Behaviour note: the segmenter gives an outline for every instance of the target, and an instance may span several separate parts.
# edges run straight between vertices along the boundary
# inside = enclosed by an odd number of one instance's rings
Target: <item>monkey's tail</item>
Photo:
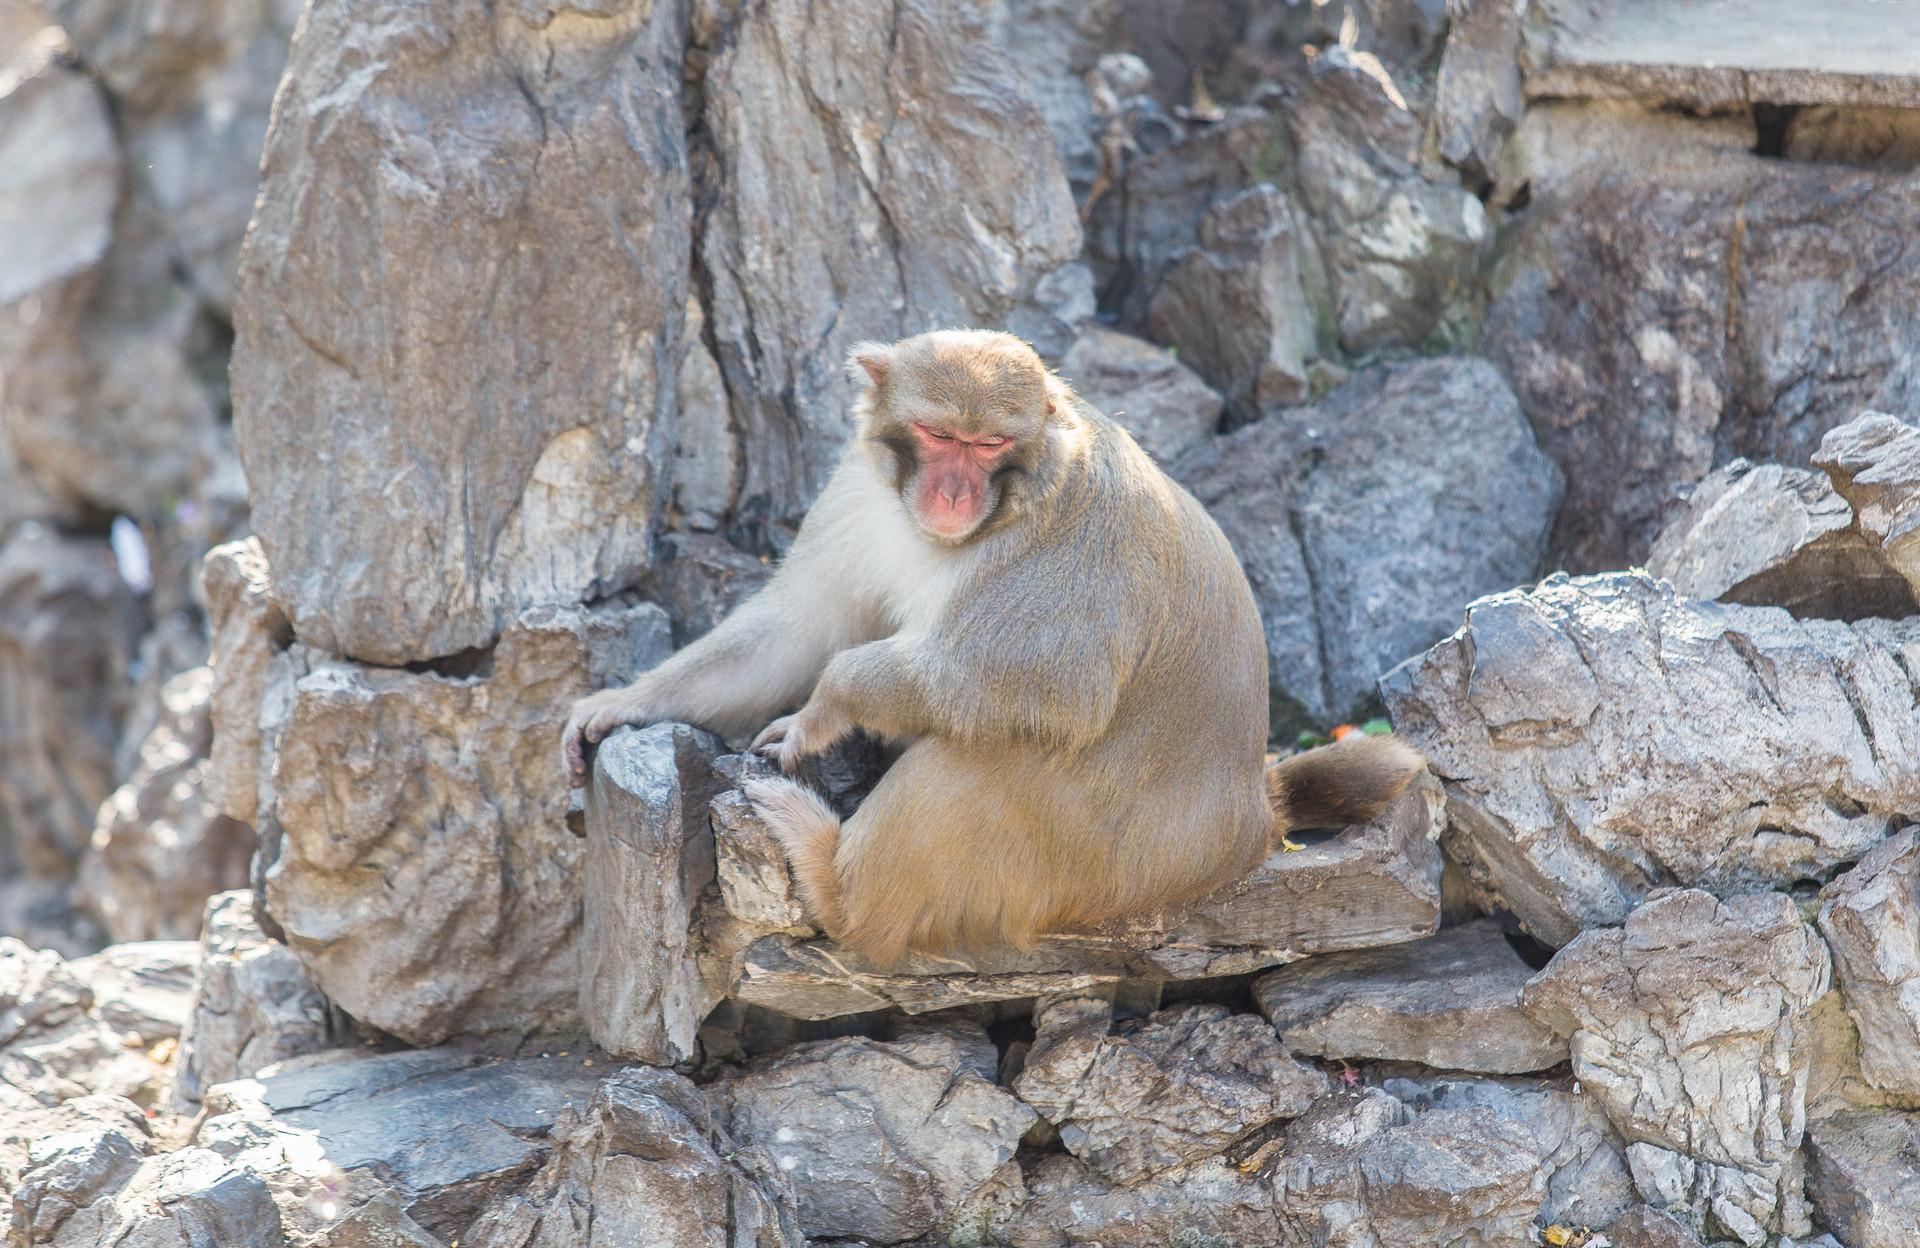
[[[1341,827],[1370,820],[1403,791],[1426,763],[1422,754],[1392,736],[1357,736],[1331,745],[1310,749],[1271,765],[1267,772],[1269,796],[1274,810],[1276,836],[1301,828]]]
[[[778,777],[746,781],[741,789],[771,831],[781,841],[808,911],[831,936],[844,931],[846,923],[837,858],[841,820],[820,795],[810,788],[795,781]]]

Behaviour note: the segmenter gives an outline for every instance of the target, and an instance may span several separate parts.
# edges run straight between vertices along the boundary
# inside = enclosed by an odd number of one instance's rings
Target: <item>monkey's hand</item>
[[[802,759],[821,753],[849,734],[854,726],[850,718],[816,695],[798,713],[777,718],[767,725],[755,739],[751,747],[753,751],[776,761],[785,773],[792,773]]]
[[[576,788],[585,787],[590,777],[588,749],[598,744],[618,726],[650,722],[647,710],[632,687],[601,691],[581,699],[574,704],[563,733],[563,754],[571,785]]]

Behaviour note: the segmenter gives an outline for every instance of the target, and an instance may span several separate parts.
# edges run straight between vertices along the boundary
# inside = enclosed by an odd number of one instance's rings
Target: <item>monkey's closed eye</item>
[[[937,441],[950,442],[955,440],[953,434],[916,422],[913,427],[921,434]]]

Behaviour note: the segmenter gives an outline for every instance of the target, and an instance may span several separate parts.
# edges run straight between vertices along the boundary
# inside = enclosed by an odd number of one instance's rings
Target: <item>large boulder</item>
[[[1061,374],[1087,402],[1124,427],[1161,464],[1171,464],[1186,450],[1205,441],[1219,426],[1223,399],[1172,351],[1116,331],[1094,327],[1075,340],[1058,367]]]
[[[10,1244],[76,1248],[116,1248],[121,1245],[246,1244],[253,1248],[279,1248],[286,1243],[280,1212],[264,1179],[209,1149],[191,1147],[144,1157],[145,1140],[118,1132],[98,1130],[51,1136],[36,1147],[15,1197]]]
[[[557,731],[571,700],[595,688],[624,682],[666,656],[668,625],[659,607],[616,601],[596,608],[528,608],[475,666],[448,672],[363,666],[294,648],[280,656],[263,710],[273,722],[261,755],[271,783],[261,811],[266,909],[323,993],[354,1017],[415,1044],[433,1044],[457,1034],[538,1032],[575,1026],[584,841],[569,825],[570,792],[557,755]]]
[[[1335,722],[1366,707],[1382,672],[1454,628],[1466,602],[1532,576],[1538,568],[1561,491],[1559,474],[1539,451],[1518,405],[1497,372],[1483,360],[1447,358],[1368,368],[1314,407],[1282,412],[1202,446],[1176,466],[1175,474],[1207,506],[1236,548],[1262,608],[1276,722]]]
[[[713,165],[712,204],[704,209],[699,253],[711,291],[709,323],[745,464],[736,525],[764,542],[797,519],[830,470],[851,430],[848,408],[855,393],[842,364],[851,345],[958,323],[1005,328],[1032,338],[1051,357],[1063,352],[1093,311],[1089,274],[1074,262],[1082,239],[1069,187],[1043,118],[1014,67],[994,41],[986,7],[917,0],[855,0],[824,7],[797,0],[751,0],[703,35],[702,119]]]
[[[1920,832],[1910,828],[1877,845],[1822,892],[1818,924],[1832,952],[1841,999],[1859,1032],[1861,1074],[1877,1089],[1899,1095],[1920,1096]]]
[[[1652,1205],[1689,1207],[1699,1224],[1752,1245],[1772,1233],[1805,1234],[1806,1224],[1799,1153],[1806,1121],[1809,1038],[1802,1018],[1829,989],[1831,968],[1827,949],[1785,894],[1759,893],[1721,901],[1698,889],[1661,892],[1630,915],[1622,927],[1590,930],[1563,949],[1523,993],[1523,1005],[1535,1018],[1570,1038],[1574,1073],[1627,1140],[1636,1189]]]
[[[367,11],[323,2],[303,18],[263,156],[261,195],[239,264],[233,373],[235,428],[256,507],[254,523],[297,636],[339,655],[396,665],[488,646],[529,607],[587,600],[631,585],[644,571],[674,440],[675,376],[692,246],[688,178],[680,107],[682,6],[630,3],[588,6],[596,16],[447,0]]]
[[[1670,882],[1733,893],[1827,877],[1862,855],[1900,821],[1920,813],[1920,718],[1902,659],[1920,640],[1920,620],[1797,621],[1782,610],[1692,601],[1640,572],[1568,579],[1562,576],[1473,603],[1459,633],[1389,673],[1381,685],[1396,727],[1448,780],[1447,854],[1541,941],[1561,946],[1586,927],[1620,922],[1650,890]]]

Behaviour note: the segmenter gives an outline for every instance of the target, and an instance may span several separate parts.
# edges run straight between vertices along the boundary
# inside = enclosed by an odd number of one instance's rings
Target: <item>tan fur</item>
[[[730,733],[746,733],[805,698],[799,713],[769,725],[761,741],[790,765],[855,726],[908,747],[846,824],[785,790],[756,789],[755,803],[788,848],[806,900],[830,932],[884,966],[909,953],[1028,945],[1040,935],[1197,897],[1248,871],[1266,855],[1277,825],[1265,767],[1267,675],[1261,622],[1247,581],[1224,536],[1195,500],[1160,471],[1125,432],[1085,404],[1019,340],[996,332],[942,331],[888,346],[861,344],[850,361],[859,430],[773,581],[708,635],[625,689],[596,695],[577,706],[565,739],[576,782],[584,780],[584,749],[618,724],[680,718]],[[978,528],[954,541],[928,534],[915,516],[910,421],[1014,440]],[[1406,781],[1382,754],[1373,770],[1300,763],[1277,770],[1273,791],[1294,811],[1372,809]],[[1372,798],[1361,786],[1370,774],[1383,782]],[[1322,801],[1313,792],[1323,780],[1337,791]]]

